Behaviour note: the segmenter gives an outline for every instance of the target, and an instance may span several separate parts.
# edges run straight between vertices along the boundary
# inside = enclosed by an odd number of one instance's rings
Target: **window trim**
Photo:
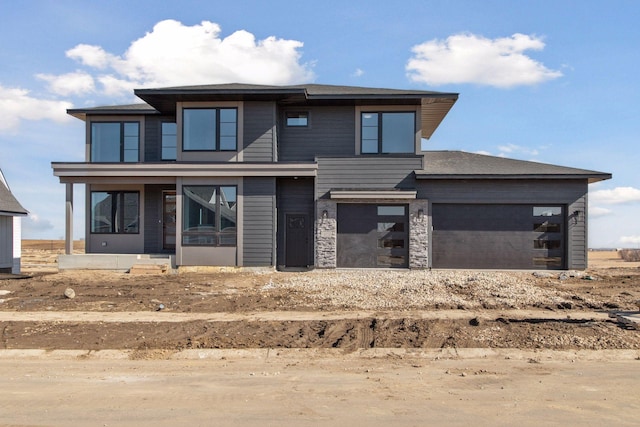
[[[176,161],[178,153],[178,125],[176,121],[165,120],[161,122],[160,127],[160,157],[161,161]],[[175,156],[172,158],[164,158],[164,149],[165,148],[164,141],[164,124],[171,124],[175,125]]]
[[[142,152],[141,142],[143,137],[142,132],[143,127],[141,121],[137,120],[92,120],[89,124],[88,129],[89,149],[89,163],[141,163],[141,150]],[[100,161],[94,160],[94,153],[93,149],[94,147],[93,126],[100,124],[120,124],[120,131],[119,152],[120,160],[116,162],[108,161]],[[137,159],[134,161],[125,161],[125,136],[125,124],[136,124],[138,128],[137,131]]]
[[[355,137],[354,142],[355,154],[358,156],[400,156],[421,153],[421,105],[395,105],[385,104],[383,105],[374,105],[356,106],[354,112],[355,118]],[[399,153],[362,153],[362,113],[401,113],[403,112],[408,113],[414,113],[414,129],[413,150],[409,152]]]
[[[302,110],[291,110],[284,112],[285,126],[291,128],[310,128],[310,112]],[[300,114],[305,116],[306,120],[305,124],[289,124],[289,118],[299,118]]]
[[[90,235],[139,235],[141,226],[140,221],[140,191],[134,190],[91,190],[89,197],[89,219],[90,223],[89,228]],[[94,230],[94,213],[93,194],[95,193],[105,193],[115,195],[115,199],[118,204],[115,209],[115,211],[112,205],[112,216],[116,214],[116,210],[119,212],[117,224],[122,231],[99,232]],[[124,210],[125,208],[123,203],[125,194],[135,194],[137,199],[137,211],[136,215],[137,227],[135,232],[126,232],[125,224],[124,223],[125,219]],[[112,221],[112,226],[117,221]]]
[[[182,152],[238,152],[238,145],[240,137],[239,127],[240,121],[240,110],[238,106],[183,106],[181,110],[181,125],[179,130],[181,143],[180,143]],[[215,110],[216,119],[215,128],[215,134],[214,149],[189,149],[185,148],[185,110]],[[235,147],[232,149],[220,149],[220,142],[221,137],[220,132],[220,110],[235,110],[236,114],[235,127]]]

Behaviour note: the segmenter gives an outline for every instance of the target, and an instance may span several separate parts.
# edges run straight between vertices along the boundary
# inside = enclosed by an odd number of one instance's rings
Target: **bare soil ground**
[[[605,315],[611,311],[637,311],[640,298],[640,263],[625,263],[610,252],[590,252],[590,270],[560,277],[558,273],[534,275],[530,272],[450,272],[322,271],[290,273],[270,271],[246,272],[215,270],[161,274],[137,274],[97,271],[57,271],[56,258],[63,250],[61,241],[24,241],[22,264],[27,278],[0,280],[0,349],[125,349],[138,351],[141,357],[162,357],[186,349],[272,348],[337,348],[349,351],[365,348],[503,348],[565,350],[640,349],[640,331],[630,328]],[[84,312],[112,313],[108,321],[86,321],[79,315]],[[43,313],[40,320],[21,320],[10,313]],[[68,287],[75,291],[75,298],[67,298],[63,294]],[[55,320],[47,320],[45,313],[63,313]],[[219,314],[218,318],[202,318],[201,313]],[[225,315],[254,315],[228,319]],[[179,322],[170,316],[182,315]]]

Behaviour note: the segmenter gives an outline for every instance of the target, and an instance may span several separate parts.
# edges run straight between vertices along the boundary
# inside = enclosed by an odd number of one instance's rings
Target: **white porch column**
[[[70,255],[73,253],[73,183],[66,183],[66,192],[65,215],[65,254]]]

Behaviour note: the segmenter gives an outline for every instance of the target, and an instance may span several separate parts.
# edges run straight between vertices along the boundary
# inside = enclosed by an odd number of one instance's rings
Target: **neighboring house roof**
[[[579,169],[529,161],[524,161],[458,151],[425,151],[424,164],[425,170],[414,171],[417,179],[544,179],[587,179],[591,183],[611,179],[612,174],[589,170]]]
[[[16,216],[20,216],[27,215],[28,211],[24,209],[11,192],[1,170],[0,171],[0,214],[7,215]]]

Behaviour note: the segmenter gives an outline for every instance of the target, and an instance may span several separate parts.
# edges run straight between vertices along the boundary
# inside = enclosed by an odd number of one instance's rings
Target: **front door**
[[[168,250],[175,250],[176,244],[176,191],[165,191],[163,194],[163,249]]]
[[[306,267],[309,265],[308,254],[309,236],[308,238],[309,228],[309,216],[305,214],[286,214],[285,217],[286,228],[285,233],[285,263],[287,267]]]

